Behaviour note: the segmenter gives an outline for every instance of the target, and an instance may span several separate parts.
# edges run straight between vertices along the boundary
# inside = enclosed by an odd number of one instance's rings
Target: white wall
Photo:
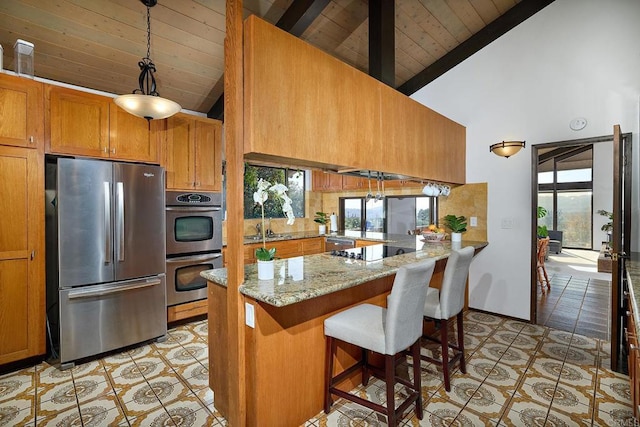
[[[488,182],[488,245],[473,262],[470,277],[470,307],[525,319],[530,318],[531,230],[531,145],[612,134],[613,124],[620,124],[623,132],[633,132],[634,146],[638,142],[640,81],[640,0],[557,0],[540,12],[416,93],[412,98],[467,126],[467,183]],[[489,153],[488,145],[508,139],[526,140],[527,148],[508,160]],[[585,117],[589,124],[581,131],[570,131],[569,122],[575,117]],[[634,187],[634,218],[638,218],[638,186],[636,173]],[[634,154],[635,172],[640,162],[636,148]],[[633,227],[634,236],[638,236],[637,220]],[[638,247],[638,239],[634,238],[634,249]]]

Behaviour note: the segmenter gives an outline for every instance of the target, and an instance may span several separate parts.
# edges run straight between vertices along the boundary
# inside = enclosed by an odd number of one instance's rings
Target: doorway
[[[549,280],[549,288],[543,287],[537,281],[537,262],[533,264],[531,309],[533,321],[538,324],[599,339],[609,340],[611,332],[611,274],[598,271],[597,259],[602,243],[608,239],[601,226],[609,219],[597,214],[598,210],[612,211],[613,155],[613,136],[604,136],[593,138],[555,142],[532,146],[532,203],[538,217],[537,207],[542,206],[547,214],[534,223],[532,248],[539,233],[538,225],[545,227],[554,243],[543,258]]]

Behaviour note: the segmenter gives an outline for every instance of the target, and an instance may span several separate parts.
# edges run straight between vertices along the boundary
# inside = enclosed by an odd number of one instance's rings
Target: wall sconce
[[[525,141],[502,141],[502,142],[494,144],[490,146],[490,151],[499,156],[507,158],[515,154],[525,147]]]

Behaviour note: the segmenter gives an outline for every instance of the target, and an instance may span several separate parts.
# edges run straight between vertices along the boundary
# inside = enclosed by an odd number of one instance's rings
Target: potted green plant
[[[465,216],[458,216],[451,214],[444,216],[444,222],[445,226],[451,230],[451,242],[459,242],[462,240],[461,233],[466,232],[466,228],[467,224]]]
[[[613,212],[611,212],[604,210],[598,210],[597,213],[601,215],[606,216],[609,220],[609,222],[602,225],[601,230],[605,232],[607,235],[607,242],[611,242],[611,237],[613,230]]]
[[[537,234],[538,238],[544,238],[548,237],[548,230],[546,225],[537,225]],[[537,210],[537,218],[539,219],[543,218],[547,215],[548,211],[543,207],[538,205]]]
[[[315,222],[319,224],[319,234],[326,234],[326,225],[329,221],[329,215],[326,213],[318,211],[315,215],[314,219],[314,223]]]
[[[294,225],[295,218],[291,204],[291,200],[287,194],[288,188],[282,184],[276,184],[272,185],[261,178],[257,184],[257,189],[254,193],[253,197],[255,203],[259,204],[261,208],[261,227],[263,246],[255,251],[258,267],[258,280],[265,280],[274,279],[274,261],[276,248],[266,248],[266,233],[264,209],[264,204],[267,200],[270,192],[278,199],[282,202],[282,209],[288,219],[286,225]]]

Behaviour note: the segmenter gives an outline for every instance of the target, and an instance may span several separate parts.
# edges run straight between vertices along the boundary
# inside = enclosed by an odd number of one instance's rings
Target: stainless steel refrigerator
[[[49,326],[51,358],[58,358],[62,368],[74,366],[74,361],[166,335],[165,244],[165,210],[164,169],[157,166],[84,159],[60,158],[47,158],[46,181],[47,297],[47,318]]]

